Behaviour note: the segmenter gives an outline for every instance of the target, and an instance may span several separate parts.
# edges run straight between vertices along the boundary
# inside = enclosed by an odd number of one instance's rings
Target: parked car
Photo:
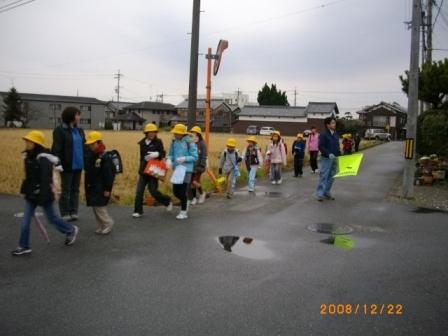
[[[391,134],[381,129],[367,129],[364,137],[366,139],[372,140],[373,139],[385,141],[391,141]]]
[[[260,131],[259,132],[260,135],[267,135],[269,136],[276,130],[272,127],[261,127]]]
[[[258,135],[259,133],[259,127],[254,125],[251,125],[247,127],[246,131],[247,135]]]

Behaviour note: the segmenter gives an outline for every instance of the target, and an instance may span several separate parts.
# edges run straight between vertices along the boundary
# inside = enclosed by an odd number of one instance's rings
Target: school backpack
[[[116,150],[113,150],[106,152],[107,157],[111,159],[113,166],[114,169],[113,170],[114,174],[122,174],[123,172],[123,166],[121,157],[120,153]]]

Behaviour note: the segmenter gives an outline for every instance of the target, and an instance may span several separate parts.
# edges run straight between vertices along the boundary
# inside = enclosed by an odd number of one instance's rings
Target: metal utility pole
[[[187,123],[189,129],[196,124],[197,96],[198,68],[199,44],[200,13],[200,0],[193,0],[192,30],[191,44],[190,65],[189,87],[188,106],[188,112]]]
[[[402,196],[405,198],[413,198],[414,194],[415,152],[415,144],[417,120],[418,108],[418,85],[419,63],[419,34],[421,23],[421,0],[413,0],[411,34],[411,51],[410,60],[409,79],[408,102],[408,109],[406,131],[405,164],[402,191]]]
[[[115,90],[117,94],[117,101],[119,104],[120,100],[120,80],[123,75],[119,72],[121,71],[119,69],[117,74],[116,74],[114,78],[117,79],[117,85]]]

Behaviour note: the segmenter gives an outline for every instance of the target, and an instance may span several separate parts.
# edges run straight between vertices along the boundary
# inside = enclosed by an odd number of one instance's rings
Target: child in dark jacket
[[[194,126],[190,131],[194,137],[194,142],[196,143],[198,151],[198,159],[195,163],[193,172],[192,179],[189,190],[189,200],[191,203],[191,205],[201,204],[205,202],[206,194],[203,190],[201,184],[201,175],[206,171],[207,165],[207,147],[202,135],[202,131],[200,127]]]
[[[45,146],[45,138],[43,133],[39,131],[31,131],[24,138],[26,145],[24,162],[25,166],[25,178],[21,187],[21,193],[25,198],[25,209],[21,227],[21,232],[19,244],[16,250],[12,251],[12,255],[17,256],[29,254],[32,252],[29,245],[30,223],[35,214],[35,210],[38,205],[42,207],[48,221],[55,226],[57,230],[66,235],[65,245],[71,245],[75,242],[78,232],[78,227],[64,221],[55,213],[53,205],[55,198],[53,191],[53,168],[59,162],[58,158],[50,154],[49,150]]]
[[[248,192],[255,192],[256,177],[256,173],[259,168],[263,165],[263,160],[262,156],[261,151],[257,144],[257,140],[255,136],[251,136],[247,139],[248,145],[242,155],[244,159],[248,173]]]
[[[292,146],[292,150],[294,158],[294,177],[302,177],[303,175],[303,166],[305,151],[306,146],[306,142],[302,133],[298,133],[300,134],[297,134],[297,140],[295,140]]]
[[[140,147],[140,164],[138,173],[139,177],[137,184],[136,194],[135,198],[134,211],[132,215],[133,218],[140,218],[143,214],[143,198],[145,189],[147,185],[150,194],[157,202],[166,206],[168,211],[172,211],[173,205],[170,197],[161,193],[158,189],[158,178],[144,174],[145,168],[149,160],[163,160],[166,154],[162,140],[158,138],[158,127],[151,123],[146,125],[144,131],[145,137],[138,143]]]
[[[115,176],[115,169],[111,158],[107,155],[105,146],[102,140],[102,133],[94,131],[89,134],[85,143],[89,150],[86,160],[85,171],[85,183],[86,205],[92,207],[97,223],[96,234],[106,235],[111,232],[114,222],[107,210],[107,206],[110,200]]]

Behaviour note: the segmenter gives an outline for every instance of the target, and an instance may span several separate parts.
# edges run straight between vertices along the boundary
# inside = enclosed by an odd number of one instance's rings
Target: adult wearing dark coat
[[[79,196],[80,185],[82,170],[84,169],[85,141],[85,134],[82,128],[78,127],[80,120],[80,110],[75,107],[67,107],[62,113],[62,124],[54,129],[53,134],[53,138],[52,153],[60,159],[63,169],[61,176],[61,196],[59,200],[59,206],[61,215],[64,220],[78,220]]]
[[[143,198],[145,189],[147,185],[150,194],[157,202],[167,207],[168,212],[172,210],[173,205],[170,197],[161,193],[158,189],[158,178],[144,174],[144,170],[149,160],[163,160],[166,154],[162,140],[157,137],[158,129],[155,124],[150,123],[145,126],[144,132],[145,136],[139,143],[140,152],[139,177],[136,190],[134,209],[132,216],[134,218],[140,218],[143,214]]]

